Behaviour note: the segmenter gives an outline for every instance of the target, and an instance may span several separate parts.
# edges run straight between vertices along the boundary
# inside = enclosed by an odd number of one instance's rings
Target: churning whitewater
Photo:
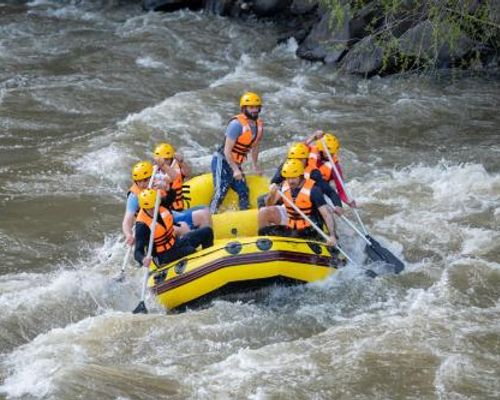
[[[275,45],[279,34],[273,25],[254,21],[240,22],[196,12],[144,13],[136,2],[38,1],[26,5],[0,4],[0,300],[0,396],[10,399],[73,399],[79,397],[102,399],[280,399],[496,399],[500,397],[500,113],[500,82],[497,76],[464,76],[457,73],[419,77],[413,75],[366,80],[338,75],[332,68],[297,59],[295,41]],[[132,261],[126,266],[124,282],[116,282],[126,251],[121,229],[131,165],[149,157],[155,144],[167,140],[185,155],[196,173],[209,172],[212,153],[221,144],[227,120],[238,111],[238,98],[246,89],[261,93],[266,130],[259,154],[267,176],[271,176],[291,142],[302,139],[318,129],[335,131],[341,143],[340,157],[349,188],[371,233],[407,264],[404,273],[371,279],[364,274],[364,244],[348,227],[339,223],[340,242],[358,266],[350,264],[327,280],[297,287],[269,287],[253,294],[215,300],[209,307],[171,314],[147,297],[148,315],[131,314],[140,297],[143,272]]]

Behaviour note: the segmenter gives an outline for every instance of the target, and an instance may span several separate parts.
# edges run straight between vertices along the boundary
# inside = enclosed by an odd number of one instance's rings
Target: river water
[[[26,5],[0,4],[0,308],[0,398],[16,399],[500,399],[500,81],[497,76],[404,76],[367,80],[338,75],[332,68],[295,58],[295,42],[274,45],[280,34],[272,24],[236,21],[187,11],[145,14],[135,2],[36,1]],[[238,98],[247,89],[263,94],[266,129],[261,158],[269,176],[290,143],[318,129],[335,129],[342,144],[341,159],[351,190],[361,206],[363,219],[373,234],[408,265],[401,275],[368,280],[356,266],[349,266],[325,282],[292,288],[275,287],[256,293],[254,301],[216,301],[212,307],[169,315],[148,298],[149,315],[131,315],[140,295],[142,273],[130,264],[123,284],[114,281],[126,252],[120,228],[131,164],[148,157],[155,143],[168,140],[184,154],[198,173],[208,171],[212,150],[221,142],[226,121],[237,112]],[[362,243],[345,227],[340,228],[342,244],[359,263],[363,260]]]

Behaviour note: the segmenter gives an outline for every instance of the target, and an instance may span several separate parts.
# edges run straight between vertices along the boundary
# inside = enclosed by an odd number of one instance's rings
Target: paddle
[[[127,264],[128,264],[130,256],[132,252],[133,245],[129,245],[127,250],[123,261],[122,264],[120,272],[117,277],[116,277],[113,279],[117,282],[123,282],[125,278],[125,269]]]
[[[405,268],[404,263],[400,260],[392,253],[384,247],[369,234],[360,217],[359,214],[355,208],[351,208],[356,216],[361,227],[364,233],[361,233],[344,215],[342,218],[344,222],[349,222],[349,226],[355,230],[365,241],[367,244],[365,250],[369,258],[374,262],[381,261],[393,266],[395,275],[399,273]],[[353,200],[345,185],[328,148],[326,145],[324,138],[322,138],[323,149],[332,165],[335,174],[341,186],[349,199]]]
[[[120,272],[116,278],[113,279],[118,282],[122,282],[125,278],[125,269],[128,263],[130,256],[132,252],[133,245],[129,245],[123,261],[122,264]],[[158,166],[154,165],[152,174],[148,183],[148,188],[151,188],[154,180],[154,177],[157,171],[157,167]],[[132,228],[133,232],[134,237],[135,235],[135,227]]]
[[[306,215],[292,202],[279,190],[277,190],[278,193],[284,201],[288,204],[305,220],[326,240],[328,241],[330,239],[321,228],[320,228]],[[352,263],[355,264],[355,262],[337,245],[333,246]]]
[[[397,274],[401,272],[404,268],[404,264],[395,256],[388,250],[380,245],[380,243],[374,239],[369,235],[363,235],[357,228],[349,219],[344,216],[341,216],[341,219],[348,225],[365,241],[367,245],[365,249],[370,259],[375,262],[380,261],[393,266],[394,268],[394,273]]]
[[[148,247],[147,257],[151,257],[153,248],[154,234],[156,226],[159,207],[161,198],[159,189],[156,192],[156,198],[154,210],[154,214],[152,222],[150,226],[150,235]],[[133,310],[133,314],[142,313],[146,314],[148,311],[145,304],[145,299],[149,274],[149,265],[146,269],[143,280],[143,283],[141,295],[141,299],[137,307]]]

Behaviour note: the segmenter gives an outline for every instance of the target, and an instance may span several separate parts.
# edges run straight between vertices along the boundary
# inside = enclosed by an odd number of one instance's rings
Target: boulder
[[[224,16],[230,15],[232,7],[235,2],[234,0],[205,0],[204,6],[204,10],[209,13],[217,15]]]
[[[383,65],[383,50],[375,41],[371,35],[366,37],[362,40],[355,44],[342,61],[341,68],[348,73],[357,74],[369,77],[379,72]]]
[[[290,4],[291,0],[252,0],[248,3],[251,11],[260,17],[266,17],[273,16],[287,9]]]
[[[318,0],[293,0],[290,6],[290,12],[294,15],[302,15],[307,14],[312,12],[317,8],[319,3]]]
[[[183,8],[198,9],[202,7],[203,0],[143,0],[142,6],[145,11],[175,11]]]
[[[454,32],[452,35],[453,30],[444,23],[440,32],[435,32],[435,28],[429,20],[426,20],[407,30],[398,40],[399,50],[403,56],[426,60],[435,60],[437,68],[447,68],[457,61],[467,56],[474,48],[475,44],[464,32]]]
[[[335,63],[339,61],[345,52],[350,39],[349,22],[349,17],[347,11],[341,25],[331,21],[329,12],[324,12],[319,23],[315,25],[305,39],[298,48],[296,53],[298,57],[304,58],[313,61],[324,61],[328,63]]]

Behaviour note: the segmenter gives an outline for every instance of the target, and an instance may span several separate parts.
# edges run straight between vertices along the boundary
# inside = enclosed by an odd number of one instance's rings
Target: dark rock
[[[184,8],[189,8],[195,10],[201,8],[203,0],[143,0],[142,5],[143,9],[147,11],[175,11]]]
[[[338,62],[345,52],[350,39],[349,26],[349,19],[347,11],[341,25],[336,24],[335,22],[331,23],[329,12],[324,13],[319,23],[313,27],[311,31],[301,44],[297,50],[297,56],[313,61],[324,61],[330,63],[334,63]]]
[[[352,44],[360,40],[364,37],[372,33],[372,30],[378,28],[383,21],[384,17],[380,8],[376,7],[376,3],[369,3],[355,14],[356,15],[352,16],[349,22],[349,35],[351,39]]]
[[[300,15],[307,14],[315,10],[318,6],[319,2],[316,0],[293,0],[293,1],[290,7],[290,12],[295,15]]]
[[[452,34],[452,29],[445,24],[442,25],[443,29],[439,32],[435,32],[434,26],[430,21],[426,20],[404,33],[399,39],[399,49],[402,55],[412,57],[418,59],[434,60],[438,68],[446,68],[451,66],[459,60],[467,56],[473,49],[475,44],[465,33],[460,32]]]
[[[371,76],[379,72],[383,65],[383,55],[384,53],[382,48],[378,46],[372,36],[368,36],[354,45],[344,58],[342,62],[341,68],[348,73],[359,74],[365,76]]]
[[[265,17],[273,16],[282,11],[286,9],[290,4],[291,0],[252,0],[250,4],[250,10],[258,16]]]
[[[410,56],[418,58],[424,57],[427,58],[431,58],[434,53],[433,46],[433,35],[434,29],[432,24],[428,19],[407,30],[399,39],[399,49],[402,54],[406,56]]]
[[[205,0],[204,9],[208,12],[212,14],[223,16],[231,15],[230,14],[230,13],[234,0]]]
[[[497,25],[500,25],[500,1],[498,0],[496,0],[492,2],[490,6],[491,18],[492,22]]]
[[[293,18],[288,17],[281,20],[278,25],[278,43],[282,43],[288,41],[292,36],[296,41],[298,43],[302,43],[305,39],[312,29],[312,27],[316,24],[318,19],[315,13],[310,13],[296,16]]]

